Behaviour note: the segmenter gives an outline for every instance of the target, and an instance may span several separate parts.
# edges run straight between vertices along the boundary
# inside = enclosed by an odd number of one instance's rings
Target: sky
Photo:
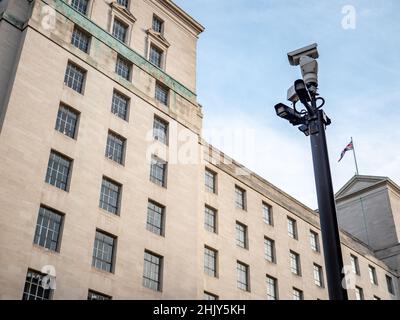
[[[361,0],[357,1],[321,0],[174,0],[177,4],[202,24],[205,28],[198,41],[197,87],[198,101],[204,108],[203,134],[206,140],[253,171],[313,209],[317,209],[317,203],[310,144],[309,139],[287,122],[275,116],[274,105],[280,102],[286,103],[286,92],[296,79],[301,78],[300,68],[289,66],[286,53],[315,42],[319,49],[319,93],[326,99],[325,111],[332,120],[332,125],[327,128],[327,136],[334,190],[338,191],[356,172],[352,153],[348,152],[343,160],[338,163],[341,152],[353,136],[360,174],[387,176],[400,185],[400,20],[398,16],[400,0]]]

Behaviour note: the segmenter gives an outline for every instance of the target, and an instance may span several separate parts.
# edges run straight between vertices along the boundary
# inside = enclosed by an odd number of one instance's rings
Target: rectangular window
[[[128,26],[124,23],[118,19],[115,18],[114,20],[112,34],[114,37],[120,41],[125,43],[126,41],[128,29]]]
[[[277,300],[278,298],[278,292],[277,283],[277,279],[268,275],[266,276],[267,294],[267,300]]]
[[[115,236],[108,235],[98,230],[96,230],[93,252],[92,266],[99,269],[109,272],[113,272],[114,260],[116,240]]]
[[[264,202],[262,203],[263,215],[263,219],[266,224],[272,226],[273,224],[272,210],[271,206]]]
[[[117,0],[117,3],[122,6],[126,8],[128,8],[129,2],[129,0]]]
[[[107,141],[105,156],[109,159],[110,159],[120,164],[123,164],[124,158],[124,152],[126,141],[126,139],[110,131],[109,130]]]
[[[297,230],[297,224],[296,220],[292,219],[293,218],[288,217],[288,233],[289,237],[290,237],[297,240],[298,239]]]
[[[275,263],[276,263],[275,248],[275,241],[265,237],[264,240],[265,259],[270,262]]]
[[[72,161],[66,157],[52,150],[50,154],[48,165],[45,182],[65,191],[67,191],[69,183],[69,178],[70,172],[72,165]]]
[[[356,299],[357,300],[364,300],[364,294],[363,289],[357,286],[356,287],[355,291]]]
[[[148,201],[147,216],[147,230],[148,230],[158,235],[163,235],[164,233],[164,223],[165,207],[158,204],[150,200]]]
[[[205,185],[206,191],[210,192],[215,194],[216,192],[216,173],[215,173],[208,169],[205,169]]]
[[[291,272],[296,275],[300,276],[301,274],[300,256],[300,255],[293,251],[290,251],[290,258]]]
[[[84,82],[85,80],[86,72],[85,70],[70,62],[69,62],[67,66],[67,67],[64,79],[64,84],[75,91],[81,94],[83,93]]]
[[[293,287],[293,300],[304,300],[303,291],[302,291],[298,289]]]
[[[89,0],[72,0],[71,3],[71,7],[78,11],[79,12],[84,15],[86,15],[88,10],[89,4]]]
[[[40,246],[48,249],[54,251],[59,251],[60,243],[60,236],[63,219],[63,215],[58,213],[53,210],[41,206],[39,211],[34,239],[34,243]]]
[[[370,266],[368,267],[369,269],[369,275],[371,284],[378,285],[378,282],[376,270],[374,267]]]
[[[163,33],[163,21],[161,19],[154,15],[153,18],[152,24],[152,28],[155,32],[162,33]]]
[[[205,206],[205,211],[204,226],[207,231],[215,233],[217,232],[217,225],[216,220],[217,214],[217,210],[214,209],[208,206]]]
[[[212,277],[217,277],[217,251],[208,247],[204,247],[204,272],[208,275]]]
[[[120,56],[117,57],[116,68],[116,73],[123,78],[129,81],[130,80],[132,65],[132,63],[126,59]]]
[[[218,300],[218,296],[214,294],[204,291],[203,299],[206,300]]]
[[[314,232],[315,231],[310,230],[310,241],[311,249],[316,252],[320,252],[319,237],[318,233]]]
[[[392,277],[391,277],[387,275],[386,276],[386,280],[388,291],[390,294],[394,295],[395,293],[394,285]]]
[[[357,275],[360,275],[360,271],[358,259],[356,256],[352,255],[350,257],[352,269],[353,273]]]
[[[112,298],[113,297],[100,293],[96,292],[92,290],[89,290],[87,300],[111,300]]]
[[[237,287],[242,290],[246,291],[250,291],[249,280],[249,266],[245,264],[238,261],[237,262]]]
[[[79,113],[71,108],[66,106],[66,105],[61,104],[59,108],[56,123],[55,129],[60,132],[69,137],[74,138],[75,138],[76,133],[77,121],[78,121]]]
[[[160,68],[162,67],[162,65],[163,51],[152,45],[151,44],[150,49],[149,61],[153,64]]]
[[[247,226],[238,222],[236,222],[236,243],[239,247],[247,249],[248,248],[247,239]]]
[[[113,95],[111,112],[119,117],[124,120],[127,120],[129,103],[129,98],[122,94],[114,90]]]
[[[313,264],[313,268],[314,282],[317,286],[322,288],[323,286],[323,274],[322,267],[316,264]]]
[[[166,179],[167,163],[164,161],[155,156],[152,156],[150,172],[150,181],[151,181],[160,186],[165,187],[166,187]]]
[[[168,122],[167,122],[156,116],[154,117],[153,128],[153,138],[156,140],[161,142],[162,143],[167,145],[168,143]]]
[[[161,291],[161,275],[162,261],[162,257],[149,252],[145,250],[144,257],[144,264],[143,283],[144,287],[157,291]]]
[[[44,275],[41,273],[29,269],[27,272],[22,300],[51,300],[52,290],[49,288],[45,290],[44,285],[42,282]]]
[[[167,88],[158,82],[156,82],[155,95],[155,100],[166,106],[168,106],[168,100],[169,92],[168,88]]]
[[[88,54],[90,42],[90,34],[76,26],[75,26],[72,34],[71,43],[73,45],[82,51]]]
[[[119,212],[120,198],[122,186],[119,184],[110,180],[110,179],[103,177],[102,181],[100,199],[99,207],[113,214],[117,215]]]
[[[246,191],[241,188],[237,186],[235,186],[235,203],[237,208],[244,210],[246,209]]]

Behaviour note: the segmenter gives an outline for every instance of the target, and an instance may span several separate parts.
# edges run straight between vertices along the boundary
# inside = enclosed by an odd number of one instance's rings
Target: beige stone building
[[[328,299],[318,217],[315,212],[206,143],[201,137],[202,111],[196,97],[196,42],[204,28],[170,0],[2,0],[0,4],[0,190],[0,298],[5,299],[295,299]],[[399,299],[397,265],[371,245],[367,245],[347,232],[342,232],[342,245],[345,263],[350,266],[348,281],[350,299]]]

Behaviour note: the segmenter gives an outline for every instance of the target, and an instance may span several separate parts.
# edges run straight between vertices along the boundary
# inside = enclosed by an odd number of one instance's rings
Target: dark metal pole
[[[338,227],[332,180],[328,155],[325,131],[325,123],[323,110],[316,110],[316,102],[314,98],[312,100],[312,106],[319,118],[312,120],[311,126],[315,126],[317,133],[311,134],[311,142],[314,170],[319,212],[322,237],[323,243],[326,273],[327,283],[330,300],[348,300],[347,292],[342,285],[342,280],[343,260]]]

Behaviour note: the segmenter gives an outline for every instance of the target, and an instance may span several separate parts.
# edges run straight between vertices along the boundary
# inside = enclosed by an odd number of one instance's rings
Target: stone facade
[[[319,235],[319,219],[315,212],[201,140],[202,112],[196,96],[196,44],[203,27],[169,0],[130,0],[126,8],[111,0],[89,1],[86,16],[71,8],[71,0],[4,1],[0,3],[0,201],[0,263],[3,272],[0,276],[0,299],[21,299],[28,269],[39,271],[45,266],[55,266],[57,287],[50,296],[54,299],[87,299],[89,289],[117,299],[202,299],[205,291],[223,299],[266,299],[266,274],[277,279],[277,298],[293,299],[293,287],[302,291],[305,299],[327,299],[326,280],[321,288],[314,283],[313,264],[324,267],[323,252],[314,252],[310,245],[310,229]],[[347,233],[341,233],[345,264],[349,264],[350,253],[358,257],[361,271],[355,282],[364,292],[365,298],[398,299],[398,273],[376,257],[373,250]],[[40,205],[62,213],[63,221],[57,250],[49,250],[33,243]],[[96,229],[116,237],[112,273],[91,266]],[[67,191],[45,182],[50,151],[56,151],[71,161]],[[98,206],[103,176],[116,182],[121,188],[118,214],[114,215]],[[159,290],[153,290],[143,285],[144,251],[151,252],[162,258]],[[75,135],[71,138],[55,129],[60,103],[73,108],[78,116]],[[146,228],[149,199],[165,207],[162,236],[157,235]],[[122,165],[105,156],[107,137],[110,130],[125,139]],[[82,92],[78,93],[65,84],[64,76],[69,62],[85,71],[85,79]],[[149,181],[152,154],[168,162],[164,187]],[[129,98],[128,117],[124,120],[111,113],[112,97],[115,90]],[[217,250],[217,274],[214,278],[204,273],[204,246]],[[91,36],[88,54],[70,43],[74,27]],[[155,116],[168,124],[168,144],[153,140]],[[217,225],[215,233],[204,230],[205,205],[217,209]],[[237,283],[237,260],[248,266],[248,291],[239,289]],[[125,79],[115,73],[117,57],[123,57],[131,64],[130,77]],[[247,226],[247,248],[239,248],[236,243],[236,221]],[[276,262],[270,263],[264,257],[264,237],[275,240]],[[148,61],[152,43],[163,50],[163,63],[159,68]],[[112,34],[115,18],[127,25],[125,43],[114,38]],[[206,168],[216,174],[216,193],[205,192],[204,177]],[[294,251],[300,255],[301,275],[291,273],[289,251]],[[235,185],[245,191],[245,211],[235,207]],[[155,99],[157,84],[168,90],[167,106]],[[263,223],[262,203],[270,206],[273,217],[273,226]],[[287,217],[296,220],[298,240],[288,237]],[[376,268],[379,285],[371,285],[368,274],[368,264]],[[163,22],[162,33],[151,31],[154,15]],[[388,292],[385,281],[387,274],[395,281],[395,295]],[[349,290],[350,297],[355,298],[354,290]]]

